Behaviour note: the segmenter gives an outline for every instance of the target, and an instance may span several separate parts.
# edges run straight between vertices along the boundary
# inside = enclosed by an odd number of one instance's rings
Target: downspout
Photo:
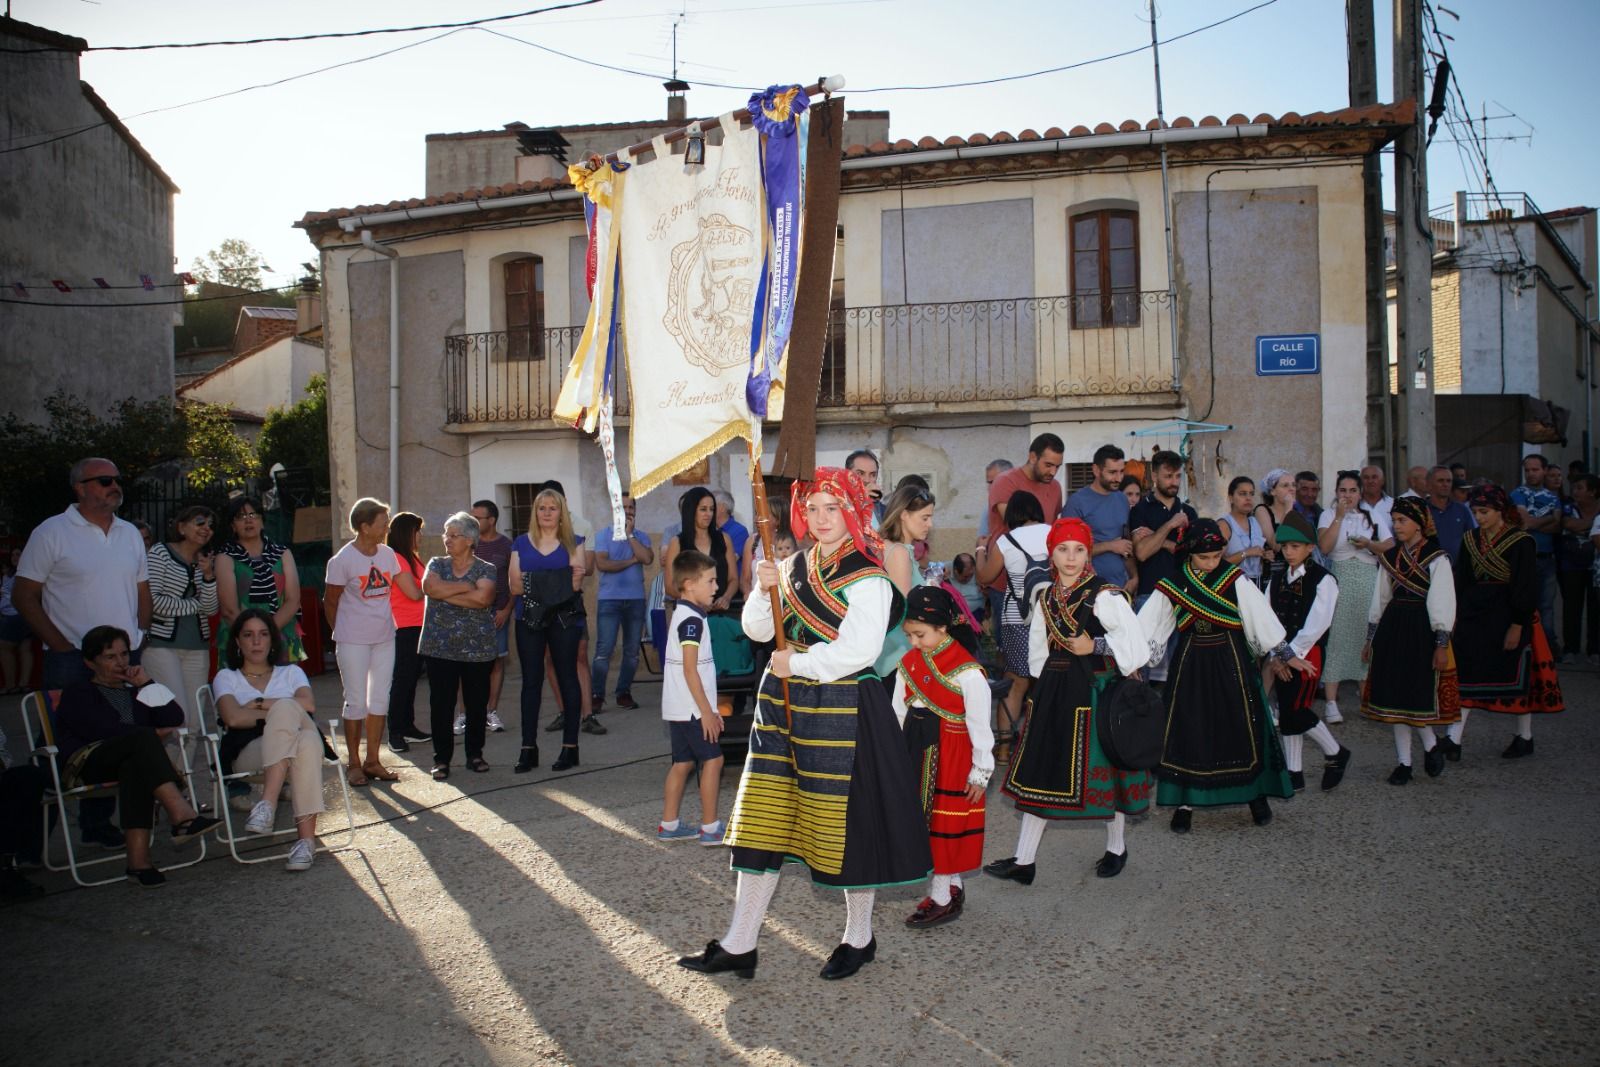
[[[398,460],[400,419],[399,414],[400,387],[399,358],[399,302],[398,251],[373,239],[370,230],[361,230],[361,241],[363,246],[389,259],[389,427],[388,444],[389,454],[388,505],[392,514],[400,509]]]

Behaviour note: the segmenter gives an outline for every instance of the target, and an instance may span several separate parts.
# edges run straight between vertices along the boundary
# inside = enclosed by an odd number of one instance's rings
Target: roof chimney
[[[322,318],[322,304],[319,279],[315,274],[309,273],[300,280],[296,298],[296,335],[302,335],[323,325]]]
[[[689,90],[689,84],[676,78],[664,83],[664,87],[668,90],[667,109],[667,121],[673,123],[687,123],[687,102],[683,94]]]

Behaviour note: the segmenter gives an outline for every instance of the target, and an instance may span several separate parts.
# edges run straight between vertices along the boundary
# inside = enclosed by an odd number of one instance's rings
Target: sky
[[[436,132],[662,118],[676,24],[679,77],[741,88],[695,87],[689,94],[690,114],[717,114],[744,106],[750,87],[842,74],[848,108],[891,111],[891,137],[968,135],[1155,117],[1150,50],[1069,71],[981,86],[920,91],[891,88],[978,80],[1038,71],[1149,45],[1145,0],[789,0],[602,0],[589,6],[508,21],[480,29],[201,49],[86,53],[80,70],[179,186],[175,243],[180,270],[230,236],[246,240],[264,253],[271,284],[288,284],[315,250],[293,223],[307,212],[423,196],[425,134]],[[1600,4],[1589,0],[1521,0],[1510,17],[1504,0],[1447,0],[1459,19],[1437,14],[1460,89],[1473,116],[1488,113],[1487,161],[1500,192],[1527,192],[1544,210],[1600,203],[1595,176],[1600,153],[1586,114],[1596,97]],[[1258,9],[1160,49],[1166,117],[1332,110],[1347,105],[1344,3],[1339,0],[1270,0]],[[275,0],[270,5],[178,0],[10,0],[12,17],[105,46],[334,32],[457,21],[527,10],[542,0],[456,0],[448,5],[417,0]],[[1480,190],[1484,179],[1462,128],[1442,125],[1429,153],[1431,205],[1448,205],[1455,189]],[[1164,40],[1252,8],[1262,0],[1166,0],[1156,8]],[[1390,99],[1390,4],[1377,3],[1380,100]],[[539,49],[534,44],[640,73],[612,72]],[[341,63],[351,64],[272,87],[233,92]]]

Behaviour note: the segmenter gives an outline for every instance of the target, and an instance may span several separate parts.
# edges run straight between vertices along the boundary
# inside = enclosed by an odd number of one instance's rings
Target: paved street
[[[653,840],[667,749],[652,684],[637,687],[645,710],[608,713],[609,736],[583,738],[581,770],[555,777],[547,768],[514,777],[515,731],[490,737],[490,773],[431,782],[422,745],[397,784],[360,791],[358,845],[292,877],[276,863],[244,868],[220,854],[151,892],[120,884],[84,891],[51,874],[49,897],[0,910],[8,951],[1,981],[0,1063],[699,1064],[1594,1063],[1600,947],[1595,924],[1600,675],[1566,673],[1569,713],[1537,722],[1537,757],[1503,762],[1510,720],[1478,713],[1468,729],[1465,761],[1399,790],[1383,782],[1394,761],[1387,728],[1352,719],[1335,731],[1356,753],[1346,784],[1330,795],[1314,791],[1321,760],[1307,755],[1313,791],[1276,805],[1277,819],[1258,830],[1243,811],[1197,814],[1193,834],[1174,837],[1161,813],[1130,828],[1128,869],[1111,882],[1091,874],[1104,842],[1099,826],[1048,831],[1031,889],[974,877],[961,922],[918,934],[900,925],[918,895],[879,896],[877,961],[844,983],[822,983],[816,974],[843,926],[843,905],[790,869],[772,906],[755,981],[694,976],[672,961],[724,931],[734,886],[725,851]],[[1009,855],[1017,826],[1008,805],[993,803],[986,857]],[[317,680],[324,708],[336,707],[334,678]],[[723,800],[731,800],[738,769],[728,769]]]

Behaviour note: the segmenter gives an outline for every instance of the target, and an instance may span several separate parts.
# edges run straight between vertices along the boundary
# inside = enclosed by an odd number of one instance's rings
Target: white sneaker
[[[488,710],[486,719],[487,730],[491,732],[505,732],[505,727],[495,710]]]
[[[459,713],[454,720],[453,729],[453,733],[458,736],[464,735],[466,728],[466,722],[464,713]]]
[[[1330,725],[1343,723],[1344,719],[1335,702],[1331,701],[1325,702],[1324,717],[1325,722]]]
[[[305,871],[312,866],[315,853],[315,846],[313,841],[308,839],[299,839],[291,849],[286,860],[286,869],[292,872]]]
[[[274,827],[275,815],[275,808],[263,799],[254,805],[245,824],[245,831],[250,834],[260,835],[270,833]]]

